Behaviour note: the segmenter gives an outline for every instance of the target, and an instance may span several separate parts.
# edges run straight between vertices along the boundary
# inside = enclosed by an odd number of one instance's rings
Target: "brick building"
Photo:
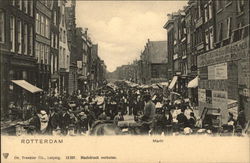
[[[68,93],[71,94],[77,90],[78,89],[77,65],[77,61],[76,42],[76,10],[75,12],[76,6],[76,0],[68,0],[65,7],[66,26],[67,30],[67,34],[68,44],[70,55],[69,54],[70,58],[69,72],[68,81]]]
[[[32,1],[12,1],[0,0],[0,38],[1,78],[1,117],[5,116],[8,111],[8,106],[10,102],[14,102],[17,105],[22,107],[26,103],[35,103],[35,94],[27,87],[25,87],[25,84],[33,84],[29,87],[37,88],[33,85],[37,85],[38,81],[36,76],[37,72],[35,53],[34,46],[35,15],[34,8],[35,3]]]
[[[59,92],[59,81],[60,77],[59,72],[59,34],[62,34],[60,33],[59,32],[59,28],[60,20],[59,22],[60,8],[58,2],[59,1],[52,1],[52,18],[51,25],[50,30],[51,28],[51,43],[50,58],[51,82],[50,84],[51,92],[58,94]]]
[[[36,0],[35,3],[35,32],[35,51],[38,67],[37,79],[38,85],[41,88],[45,91],[49,91],[50,75],[50,48],[51,43],[50,38],[51,40],[50,30],[50,26],[52,15],[51,11],[52,9],[52,1],[46,1]]]
[[[143,70],[141,76],[141,80],[143,84],[149,84],[164,81],[168,80],[167,79],[167,42],[165,41],[152,41],[148,40],[148,41],[146,44],[145,48],[140,57],[142,61],[142,64],[140,68],[139,69]]]

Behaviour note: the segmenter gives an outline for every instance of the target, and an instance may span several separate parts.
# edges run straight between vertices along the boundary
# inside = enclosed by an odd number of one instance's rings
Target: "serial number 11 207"
[[[70,160],[69,159],[71,160],[76,158],[74,157],[76,156],[66,156],[66,159]]]

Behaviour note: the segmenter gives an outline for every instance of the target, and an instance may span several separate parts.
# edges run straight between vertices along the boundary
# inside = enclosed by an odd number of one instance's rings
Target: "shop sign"
[[[199,102],[207,103],[206,102],[206,90],[204,89],[198,89],[198,98]]]
[[[199,87],[204,89],[217,90],[226,91],[228,88],[228,81],[226,80],[199,80]]]
[[[238,81],[240,85],[244,85],[247,87],[245,88],[250,88],[250,59],[244,59],[246,60],[241,60],[239,65],[238,66]]]
[[[209,52],[198,56],[197,59],[197,63],[198,67],[202,67],[212,65],[226,62],[243,58],[248,58],[249,56],[249,37],[246,38],[246,39],[238,41],[234,43],[223,47]]]
[[[211,80],[220,80],[227,79],[227,73],[228,75],[227,67],[227,63],[224,63],[215,65],[211,66],[208,66],[208,79]]]

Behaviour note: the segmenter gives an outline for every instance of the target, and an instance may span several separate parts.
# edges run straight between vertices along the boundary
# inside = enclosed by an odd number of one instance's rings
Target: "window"
[[[3,11],[1,9],[0,12],[0,41],[1,43],[5,42],[5,15]]]
[[[198,8],[197,12],[198,12],[197,14],[198,18],[197,16],[198,20],[201,16],[201,8],[200,4],[198,4]]]
[[[60,27],[59,39],[61,42],[62,40],[62,29]]]
[[[56,33],[55,38],[55,42],[54,40],[55,46],[54,46],[57,50],[58,48],[58,35]]]
[[[66,31],[64,29],[63,36],[63,41],[65,44],[66,40]]]
[[[209,19],[213,18],[212,17],[212,12],[213,14],[212,9],[212,4],[210,3],[209,2],[208,9],[209,10],[208,15]]]
[[[54,33],[51,33],[51,47],[54,47]]]
[[[10,40],[11,48],[11,52],[14,52],[15,50],[15,17],[14,16],[10,16]]]
[[[44,46],[45,45],[41,44],[40,45],[41,50],[40,48],[41,59],[41,63],[44,64],[45,56]]]
[[[45,35],[48,39],[50,35],[49,21],[48,18],[45,18]]]
[[[209,19],[209,12],[207,7],[206,6],[204,10],[205,17],[205,21],[206,23]]]
[[[54,11],[53,22],[56,26],[57,23],[57,13],[58,12]]]
[[[54,55],[51,55],[51,74],[55,73],[54,72]]]
[[[48,56],[49,51],[49,47],[46,45],[44,45],[44,63],[47,64],[48,64],[48,58],[49,54]]]
[[[57,60],[58,62],[57,57],[56,55],[54,59],[55,61],[55,65],[54,63],[55,67],[54,65],[55,69],[56,73],[58,70],[58,64]]]
[[[205,33],[205,44],[206,50],[209,50],[209,30],[206,30]]]
[[[24,39],[22,40],[24,40],[23,44],[24,54],[27,55],[28,53],[28,27],[26,23],[24,23]]]
[[[28,14],[28,0],[23,0],[23,8],[24,12]]]
[[[209,32],[210,32],[209,36],[210,34],[210,49],[213,49],[214,47],[214,40],[213,31],[213,27],[210,27]]]
[[[63,60],[64,64],[63,65],[65,69],[66,64],[66,60],[65,55],[66,57],[65,52],[65,48],[63,48]]]
[[[40,22],[40,18],[41,18],[39,14],[37,12],[36,15],[36,33],[40,34],[41,25]]]
[[[29,33],[29,55],[32,56],[33,56],[33,28],[34,27],[30,26]]]
[[[244,0],[238,0],[237,3],[237,11],[240,13],[242,13],[244,8]]]
[[[62,25],[64,28],[65,24],[65,19],[63,14],[62,16]]]
[[[22,10],[22,0],[16,0],[16,4],[17,8],[20,8],[18,9]]]
[[[21,20],[18,20],[17,23],[17,38],[18,36],[17,41],[18,41],[17,46],[17,50],[20,55],[22,51],[22,24]]]
[[[33,1],[31,1],[29,0],[28,3],[28,12],[30,16],[33,16]]]
[[[70,67],[69,66],[69,56],[67,55],[66,68]]]
[[[45,23],[44,16],[41,16],[41,33],[39,33],[43,36],[45,36]]]
[[[36,50],[36,58],[39,64],[40,62],[41,64],[41,47],[40,43],[36,42],[35,46]]]
[[[223,37],[223,23],[219,23],[218,26],[218,30],[219,28],[218,33],[218,38],[219,36],[218,41],[222,41]]]
[[[231,28],[232,25],[231,24],[232,20],[231,22],[232,18],[233,17],[228,17],[226,21],[227,21],[227,34],[226,38],[229,38],[231,36],[232,30],[232,26]]]

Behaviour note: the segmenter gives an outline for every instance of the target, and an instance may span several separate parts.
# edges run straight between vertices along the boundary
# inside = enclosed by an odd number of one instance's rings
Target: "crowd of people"
[[[98,121],[111,121],[117,126],[119,121],[124,121],[124,116],[132,116],[135,122],[141,125],[141,134],[147,134],[150,132],[154,134],[159,134],[178,133],[183,132],[186,134],[190,134],[200,126],[199,121],[189,101],[180,97],[177,101],[172,101],[163,95],[162,89],[157,89],[153,90],[149,88],[145,89],[134,87],[118,87],[114,88],[106,86],[86,94],[81,94],[80,92],[76,92],[72,95],[62,94],[63,95],[44,94],[40,104],[36,106],[28,106],[25,110],[25,114],[16,112],[14,104],[9,105],[12,118],[22,117],[28,124],[26,128],[28,134],[61,135],[87,135],[97,120]],[[239,119],[230,118],[227,125],[222,126],[226,129],[229,130],[238,126],[244,127],[244,116],[239,116]],[[206,129],[198,130],[204,132],[211,133],[214,129],[211,123],[207,123]]]

